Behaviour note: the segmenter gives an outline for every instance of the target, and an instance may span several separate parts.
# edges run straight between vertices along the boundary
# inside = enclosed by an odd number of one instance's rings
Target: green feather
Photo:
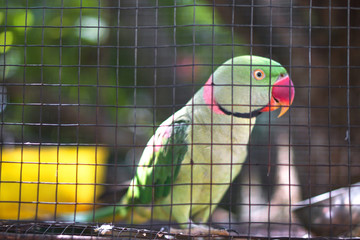
[[[188,148],[187,142],[185,141],[189,125],[187,122],[182,121],[178,121],[169,126],[160,126],[154,136],[149,142],[147,148],[151,148],[148,154],[142,156],[133,181],[129,189],[127,196],[127,201],[136,204],[148,204],[161,198],[167,197],[171,190],[173,184],[180,171],[181,165]],[[158,146],[159,140],[161,146]]]

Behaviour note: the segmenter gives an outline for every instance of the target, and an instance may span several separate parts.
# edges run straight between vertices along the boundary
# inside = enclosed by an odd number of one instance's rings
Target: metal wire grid
[[[8,222],[4,222],[1,226],[0,236],[11,239],[15,238],[30,239],[65,239],[69,238],[76,239],[102,239],[117,238],[121,239],[123,238],[146,239],[167,239],[173,237],[177,239],[187,239],[192,236],[186,234],[180,235],[170,234],[166,232],[150,230],[140,227],[136,228],[116,227],[115,225],[111,232],[103,232],[99,231],[97,226],[93,226],[77,224],[46,223],[38,223],[14,222],[16,223]],[[268,239],[268,237],[264,237],[263,233],[259,233],[253,232],[252,235],[258,239]],[[223,239],[242,239],[249,234],[244,234],[239,236],[223,237]],[[277,238],[280,239],[285,239],[289,236],[283,235],[281,231]],[[256,230],[260,231],[260,228]]]
[[[48,223],[18,223],[20,222],[14,223],[9,222],[1,224],[1,230],[0,235],[3,237],[13,238],[34,239],[63,239],[69,237],[69,238],[90,239],[109,239],[109,237],[127,238],[144,239],[154,238],[159,239],[165,239],[165,235],[158,231],[151,231],[144,229],[123,228],[119,227],[114,227],[113,232],[109,233],[102,233],[96,230],[98,228],[94,226],[83,225],[77,224],[79,225]]]
[[[130,163],[120,163],[116,160],[124,157],[124,151],[113,151],[113,162],[97,163],[95,156],[95,165],[118,169],[136,166],[138,152],[145,146],[145,137],[136,133],[148,128],[154,133],[160,120],[179,109],[191,97],[207,78],[199,77],[197,71],[204,68],[207,75],[219,66],[219,59],[237,56],[240,48],[247,48],[250,54],[261,54],[282,59],[296,83],[298,103],[293,105],[288,119],[276,122],[272,120],[257,123],[258,126],[268,127],[268,139],[270,143],[252,142],[248,152],[250,161],[246,163],[249,183],[238,182],[230,186],[230,200],[237,197],[238,186],[249,186],[249,194],[257,187],[267,187],[269,183],[251,183],[253,164],[276,167],[276,163],[253,162],[259,148],[269,148],[269,154],[274,154],[271,148],[280,146],[293,147],[297,152],[306,151],[304,162],[298,160],[295,164],[306,180],[296,184],[290,183],[289,189],[294,186],[302,186],[304,199],[355,182],[359,166],[356,160],[358,153],[359,142],[352,132],[356,131],[359,125],[353,120],[358,114],[359,105],[350,101],[358,93],[358,85],[350,80],[360,67],[352,59],[359,49],[358,44],[352,42],[352,34],[357,36],[359,28],[356,21],[360,8],[353,2],[329,1],[321,4],[311,1],[306,4],[296,1],[272,1],[264,4],[253,1],[241,3],[237,1],[221,2],[193,2],[189,4],[177,3],[166,5],[158,1],[147,2],[141,1],[96,1],[94,6],[85,6],[85,2],[80,1],[78,6],[67,6],[67,1],[35,3],[27,0],[17,4],[3,0],[2,7],[4,18],[2,25],[4,32],[23,28],[23,42],[3,43],[3,86],[8,89],[9,101],[5,101],[6,95],[2,95],[2,102],[7,108],[1,115],[2,120],[1,129],[2,147],[18,146],[22,149],[27,146],[34,146],[39,148],[47,146],[56,146],[58,155],[62,146],[73,146],[78,149],[84,146],[105,147],[119,149],[129,149]],[[193,20],[192,24],[180,24],[177,19],[180,9],[197,6],[213,8],[212,23],[200,24]],[[79,28],[92,30],[93,26],[83,26],[83,13],[89,10],[97,13],[97,32],[95,41],[86,41],[81,36],[87,33]],[[23,49],[23,63],[9,61],[5,48]],[[230,28],[230,42],[216,43],[216,28]],[[11,11],[25,10],[25,25],[11,23]],[[211,28],[210,42],[198,42],[197,30],[201,27]],[[287,140],[279,144],[271,138],[275,130],[281,127],[286,128]],[[46,43],[47,30],[59,30],[58,44]],[[78,24],[67,24],[66,11],[76,11],[80,16]],[[46,50],[58,48],[57,63],[47,63]],[[40,25],[28,25],[28,14],[34,12],[41,13]],[[94,188],[118,185],[119,172],[115,171],[111,182],[97,183]],[[139,123],[143,109],[152,110],[152,125],[148,121]],[[328,75],[326,85],[318,84],[313,76],[325,71]],[[182,28],[190,28],[190,42],[182,42],[179,38]],[[178,80],[181,68],[191,68],[188,82]],[[103,121],[104,109],[115,109],[114,121]],[[75,30],[79,33],[75,42],[67,42],[66,30]],[[345,70],[345,84],[333,84],[333,77]],[[31,63],[32,56],[27,52],[37,48],[41,51],[39,62]],[[47,69],[58,68],[57,80],[48,82]],[[339,156],[335,149],[346,149],[346,162],[334,160],[334,156]],[[331,98],[340,94],[333,89],[345,89],[346,103]],[[345,132],[345,143],[333,142],[339,134],[333,134],[333,129]],[[228,15],[219,13],[226,23],[215,23],[215,11],[228,13],[226,8],[233,8]],[[59,24],[48,24],[47,11],[59,16]],[[91,90],[96,101],[84,101],[82,89]],[[250,37],[248,42],[237,43],[236,32],[245,33]],[[197,60],[198,51],[203,47],[212,49],[204,59]],[[104,82],[103,70],[113,71],[114,82]],[[113,31],[107,41],[101,43],[100,29]],[[132,134],[125,135],[133,141],[122,141],[122,128],[132,128]],[[164,22],[162,13],[167,10],[173,11],[173,21]],[[113,14],[112,23],[106,26],[100,24],[109,11]],[[318,92],[327,94],[327,103],[316,104]],[[31,89],[38,89],[39,98],[33,102],[28,100]],[[109,89],[115,91],[113,101],[101,101]],[[4,183],[31,184],[34,181],[24,181],[20,176],[20,180],[0,180]],[[345,26],[337,23],[339,16],[335,11],[346,12]],[[178,60],[184,49],[188,49],[190,57],[185,63]],[[7,118],[6,114],[14,108],[19,108],[16,120]],[[76,78],[75,82],[67,81],[64,76],[69,68]],[[40,30],[40,42],[30,42],[34,30]],[[346,61],[339,59],[337,64],[332,61],[339,56],[337,51],[346,51]],[[312,159],[322,153],[326,149],[328,156],[312,164]],[[67,50],[74,48],[77,55],[70,64]],[[346,114],[346,121],[337,121],[332,112]],[[326,120],[314,121],[324,109],[328,110]],[[220,207],[228,205],[230,211],[242,204],[230,201],[231,204],[221,203]],[[122,75],[126,72],[133,72],[129,75],[132,82],[122,83]],[[281,22],[278,15],[272,11],[289,15],[288,22]],[[163,41],[163,31],[172,31],[171,41]],[[131,61],[123,62],[124,51],[132,51]],[[9,79],[5,69],[17,68],[15,76]],[[343,30],[346,42],[339,41],[334,34]],[[38,118],[27,118],[30,109],[37,109]],[[58,178],[55,183],[43,182],[58,187],[62,185],[75,185],[71,183],[60,183]],[[133,122],[120,121],[125,113],[132,116]],[[150,31],[152,43],[147,43],[143,31]],[[87,81],[82,77],[87,71],[91,72],[93,81]],[[77,93],[74,99],[65,94],[67,88]],[[132,101],[121,102],[122,93],[132,97]],[[253,226],[250,209],[248,220],[249,234]],[[142,92],[147,90],[154,91],[142,101]],[[239,17],[236,10],[243,14],[247,12],[248,22]],[[20,187],[18,201],[34,205],[34,201],[22,201]],[[97,203],[95,195],[90,205],[107,205],[107,203]],[[132,37],[124,40],[122,31],[131,33]],[[101,132],[112,132],[112,136],[106,140]],[[54,203],[39,200],[39,194],[35,205]],[[148,24],[144,21],[146,14],[154,18]],[[262,22],[260,12],[269,11]],[[301,224],[288,220],[287,225],[296,226]],[[39,162],[21,160],[21,165]],[[21,208],[19,204],[17,219],[21,220]],[[320,35],[327,37],[325,43],[318,39]],[[20,92],[16,101],[11,101],[16,92]],[[94,164],[75,163],[76,167],[82,165],[94,166]],[[288,32],[285,42],[278,40]],[[144,74],[151,78],[148,82],[143,81]],[[271,191],[266,191],[268,201],[272,196]],[[59,161],[50,164],[59,169]],[[326,175],[326,180],[319,180],[319,171],[321,176]],[[274,208],[283,206],[280,204],[269,204]],[[325,57],[328,61],[319,61],[319,56]],[[289,190],[290,206],[294,204]],[[270,222],[270,206],[266,214]],[[226,49],[222,56],[217,49]],[[70,114],[65,112],[65,108],[73,109]],[[49,98],[46,93],[55,94],[54,98]],[[328,25],[316,25],[315,16],[317,21]],[[163,60],[166,50],[170,57]],[[49,109],[54,118],[48,119]],[[249,207],[263,204],[248,203]],[[82,115],[88,108],[91,114]],[[321,31],[326,29],[329,33],[322,35]],[[53,138],[46,133],[53,130]],[[76,208],[84,204],[74,202]],[[76,189],[83,184],[75,182]],[[299,79],[306,75],[307,82]],[[239,222],[235,221],[228,226],[234,226]],[[112,54],[114,58],[101,57]],[[193,13],[194,20],[197,15],[196,9]],[[129,21],[123,23],[125,17],[129,17]],[[307,20],[307,24],[301,24],[301,20]],[[308,17],[300,18],[302,12]],[[325,56],[316,52],[325,51]],[[183,89],[189,90],[186,97]],[[325,133],[325,138],[316,136]],[[40,81],[34,81],[36,74]],[[87,57],[95,60],[87,62]],[[35,69],[33,75],[27,73]],[[90,115],[92,120],[85,121]],[[87,50],[93,53],[87,56]],[[16,135],[13,139],[7,135]],[[293,215],[289,207],[289,216]],[[267,227],[269,236],[271,227]],[[36,184],[41,184],[40,177]],[[344,171],[347,178],[343,180]],[[144,57],[149,61],[142,62]],[[36,211],[35,220],[39,217]],[[3,158],[2,165],[7,162]],[[294,135],[302,138],[297,140]],[[61,204],[56,201],[55,206]]]

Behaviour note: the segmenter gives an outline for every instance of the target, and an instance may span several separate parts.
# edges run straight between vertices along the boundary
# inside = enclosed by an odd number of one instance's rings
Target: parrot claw
[[[169,227],[165,226],[166,227],[161,227],[158,233],[157,232],[157,236],[161,238],[162,237],[164,237],[166,239],[174,239],[174,236],[167,234],[165,233],[171,233],[171,231]]]

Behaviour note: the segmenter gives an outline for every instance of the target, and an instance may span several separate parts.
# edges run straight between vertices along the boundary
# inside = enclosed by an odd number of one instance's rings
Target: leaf
[[[3,25],[3,23],[5,16],[4,12],[0,12],[0,24]]]
[[[8,31],[0,33],[0,53],[4,53],[8,51],[8,50],[12,47],[8,45],[11,45],[13,42],[13,34],[11,31]]]
[[[14,29],[19,32],[23,32],[25,31],[25,27],[30,26],[32,26],[34,21],[34,17],[33,13],[29,10],[21,10],[16,13],[15,12],[15,16],[13,19],[13,24],[15,27]]]

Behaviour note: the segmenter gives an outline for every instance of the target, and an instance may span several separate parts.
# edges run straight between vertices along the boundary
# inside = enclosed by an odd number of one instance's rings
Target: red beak
[[[278,117],[280,117],[288,111],[289,107],[292,103],[295,95],[295,91],[293,83],[287,74],[286,76],[279,77],[279,78],[274,84],[272,88],[272,94],[270,102],[266,107],[261,110],[261,112],[266,112],[275,110],[281,107],[281,111]]]

